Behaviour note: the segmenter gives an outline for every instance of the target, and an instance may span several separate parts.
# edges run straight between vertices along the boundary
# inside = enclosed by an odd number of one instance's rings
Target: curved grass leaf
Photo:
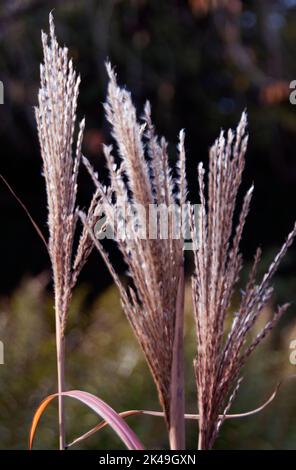
[[[220,418],[224,417],[226,419],[237,419],[251,416],[256,414],[263,410],[274,401],[282,384],[287,381],[292,379],[296,379],[296,375],[294,374],[287,377],[278,383],[272,393],[264,403],[258,407],[249,411],[241,413],[233,414],[219,415]],[[145,415],[164,418],[164,413],[159,411],[145,410],[127,410],[129,411],[120,412],[119,415],[120,417],[125,418],[136,415]],[[80,436],[71,442],[67,447],[71,447],[76,444],[91,436],[101,429],[110,424],[105,420],[103,420],[94,427],[84,434]],[[199,414],[186,414],[185,412],[184,418],[187,420],[199,420]]]
[[[65,392],[61,395],[73,398],[83,403],[97,413],[116,433],[129,450],[143,450],[144,448],[142,444],[136,435],[120,416],[107,404],[99,398],[87,392],[76,390]],[[46,408],[53,400],[60,395],[57,393],[48,396],[41,402],[34,415],[30,429],[29,444],[29,449],[32,449],[34,439],[39,421]]]

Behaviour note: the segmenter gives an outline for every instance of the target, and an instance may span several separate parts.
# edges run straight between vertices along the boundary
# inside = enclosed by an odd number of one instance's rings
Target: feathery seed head
[[[195,363],[196,379],[198,394],[198,405],[200,416],[199,424],[200,428],[199,447],[204,449],[212,447],[223,421],[219,416],[225,414],[232,404],[240,383],[239,374],[248,357],[254,349],[273,327],[287,308],[287,304],[279,308],[272,319],[262,329],[250,345],[246,346],[247,336],[274,291],[270,285],[271,279],[296,234],[296,224],[260,284],[256,286],[256,272],[261,253],[258,249],[246,288],[242,296],[240,307],[234,316],[228,337],[225,342],[225,319],[230,307],[233,291],[238,280],[242,264],[239,246],[250,204],[254,187],[249,188],[244,198],[237,226],[233,228],[233,219],[242,173],[245,163],[245,154],[247,146],[247,137],[246,133],[247,117],[244,111],[235,133],[229,131],[225,139],[223,131],[210,150],[206,195],[204,179],[205,172],[201,163],[198,167],[199,188],[202,208],[197,226],[191,214],[192,237],[199,240],[194,244],[195,272],[192,283],[197,339],[197,359]]]

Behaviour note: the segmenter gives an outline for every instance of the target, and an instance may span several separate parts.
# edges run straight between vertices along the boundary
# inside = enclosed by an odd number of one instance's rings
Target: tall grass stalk
[[[92,234],[93,227],[88,226],[93,241],[105,260],[119,290],[124,311],[143,350],[157,388],[160,402],[163,409],[172,449],[183,449],[185,445],[183,356],[183,303],[184,293],[183,240],[174,238],[171,220],[167,239],[153,238],[137,236],[116,240],[128,268],[131,285],[126,289],[115,272],[102,245]],[[153,204],[169,206],[185,204],[187,191],[185,169],[184,132],[180,132],[178,150],[179,156],[176,182],[173,178],[168,162],[167,143],[156,135],[151,119],[150,104],[146,104],[142,123],[138,122],[129,91],[118,86],[116,76],[111,66],[107,64],[109,79],[107,100],[105,107],[107,118],[112,128],[112,134],[116,143],[120,164],[116,165],[112,147],[105,146],[104,150],[110,178],[110,187],[103,188],[88,161],[83,160],[101,196],[107,216],[117,204],[125,206],[138,205],[146,209],[144,213],[136,210],[133,216],[140,226],[146,226],[149,206]]]
[[[197,346],[197,358],[195,362],[195,370],[198,395],[199,423],[199,449],[209,449],[213,446],[225,417],[235,398],[241,382],[241,371],[251,353],[276,324],[287,308],[288,304],[279,307],[272,318],[265,324],[251,343],[247,344],[248,336],[266,304],[271,298],[273,290],[269,283],[296,234],[296,224],[260,283],[256,283],[256,273],[261,254],[258,248],[246,287],[243,292],[240,304],[233,316],[230,332],[226,330],[225,321],[231,306],[232,295],[236,286],[242,266],[242,257],[238,250],[250,204],[253,191],[253,186],[248,190],[244,198],[237,225],[234,225],[234,212],[237,205],[237,197],[244,167],[248,136],[246,132],[247,118],[244,112],[235,133],[230,130],[226,136],[222,132],[210,151],[206,189],[204,179],[205,171],[201,163],[198,168],[199,189],[201,204],[200,216],[197,224],[192,216],[192,237],[196,244],[194,252],[195,264],[195,271],[192,281],[192,292],[196,324]]]
[[[92,243],[84,229],[75,255],[73,251],[73,242],[78,218],[76,208],[77,180],[81,156],[81,149],[84,127],[84,120],[80,121],[76,145],[74,150],[74,136],[76,129],[76,112],[80,79],[73,69],[72,61],[68,57],[68,49],[59,47],[55,34],[53,16],[49,16],[50,29],[50,38],[48,42],[48,35],[42,32],[42,39],[44,58],[44,63],[40,67],[41,83],[38,98],[38,105],[35,109],[47,195],[48,213],[48,226],[49,232],[48,247],[52,268],[55,302],[56,340],[59,407],[59,449],[65,449],[65,421],[64,400],[62,394],[65,389],[65,330],[72,290],[77,280],[78,275],[83,266],[92,247]]]

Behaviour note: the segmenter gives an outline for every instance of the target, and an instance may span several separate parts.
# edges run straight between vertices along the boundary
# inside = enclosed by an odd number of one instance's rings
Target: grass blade
[[[40,238],[44,244],[46,248],[46,249],[48,253],[48,245],[42,232],[38,225],[33,218],[30,213],[26,206],[21,199],[17,195],[6,179],[4,178],[2,174],[0,174],[0,178],[4,183],[12,195],[26,214],[37,233]]]
[[[289,376],[285,378],[277,384],[274,390],[264,403],[253,409],[246,412],[239,413],[233,414],[219,415],[219,418],[225,418],[226,420],[233,419],[238,419],[252,416],[262,411],[274,401],[278,393],[281,386],[287,381],[292,379],[296,379],[296,374]],[[129,410],[118,413],[121,418],[128,418],[129,416],[140,415],[144,415],[164,418],[164,412],[159,411],[147,410]],[[94,427],[84,434],[75,439],[67,446],[68,448],[86,439],[108,425],[108,422],[103,420]],[[184,419],[189,420],[199,420],[200,416],[197,414],[192,414],[184,413]]]
[[[99,398],[87,392],[76,390],[63,392],[63,396],[71,397],[83,403],[94,411],[107,423],[108,423],[129,450],[144,450],[144,447],[136,435],[120,416],[107,404]],[[51,395],[50,395],[43,400],[37,409],[33,418],[30,431],[29,440],[29,448],[31,451],[33,444],[35,435],[41,417],[47,407],[53,400],[60,395],[56,393]]]
[[[170,406],[170,427],[169,432],[170,446],[171,450],[185,450],[185,422],[184,415],[185,411],[184,392],[184,360],[183,356],[184,316],[184,268],[182,264],[180,271],[180,275],[178,289],[176,310],[175,329],[173,351],[173,355],[171,375],[171,388],[170,393],[171,397]]]

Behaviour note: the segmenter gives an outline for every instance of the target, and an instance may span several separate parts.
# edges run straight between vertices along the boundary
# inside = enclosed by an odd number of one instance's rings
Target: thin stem
[[[207,450],[206,441],[205,430],[203,429],[199,429],[198,442],[198,450]]]
[[[65,337],[63,333],[59,317],[58,311],[56,311],[56,341],[57,363],[58,389],[59,396],[58,399],[58,406],[59,428],[59,449],[64,451],[65,447],[65,417],[64,402],[64,398],[61,394],[64,392],[65,388]]]
[[[169,432],[170,450],[185,450],[185,424],[184,381],[183,347],[184,339],[183,337],[184,333],[184,268],[183,264],[180,268],[180,272],[176,305],[176,312],[175,329],[171,378],[171,391],[170,414],[170,425]]]
[[[29,211],[23,202],[17,195],[5,178],[0,173],[0,177],[10,192],[21,207],[25,212],[34,228],[44,244],[48,253],[48,245],[42,232],[38,225],[35,221],[31,215]]]
[[[258,407],[249,411],[241,413],[220,415],[219,414],[218,418],[233,419],[238,419],[246,417],[249,417],[258,413],[265,409],[267,406],[273,402],[277,395],[282,382],[279,382],[275,389],[267,400],[262,404]],[[130,416],[137,415],[144,415],[164,418],[164,412],[155,411],[149,410],[127,410],[129,411],[120,412],[119,414],[122,418],[126,418]],[[66,446],[68,448],[91,436],[101,429],[108,425],[107,421],[102,421],[92,429],[76,439]],[[195,414],[189,414],[185,413],[184,418],[188,420],[199,420],[201,415]],[[202,439],[200,436],[199,448],[203,449],[204,444]],[[296,374],[289,376],[284,380],[296,379]]]

